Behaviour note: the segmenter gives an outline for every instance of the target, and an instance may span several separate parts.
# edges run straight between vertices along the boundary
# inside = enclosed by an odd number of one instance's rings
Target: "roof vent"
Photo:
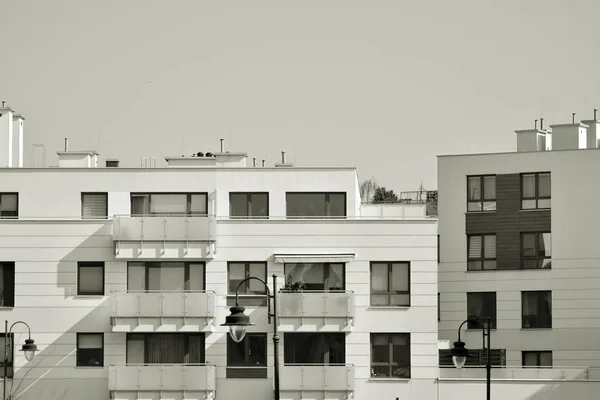
[[[275,167],[291,167],[294,165],[286,162],[286,155],[285,151],[283,151],[281,152],[282,156],[282,162],[280,163],[275,164]]]
[[[205,155],[205,157],[215,157],[213,153],[209,152],[208,151]]]

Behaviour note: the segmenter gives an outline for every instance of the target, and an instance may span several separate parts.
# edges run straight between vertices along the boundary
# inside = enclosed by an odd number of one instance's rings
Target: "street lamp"
[[[26,326],[28,330],[28,339],[25,340],[25,343],[20,350],[24,352],[24,355],[27,361],[31,361],[34,357],[37,350],[37,346],[31,338],[31,330],[28,324],[22,321],[17,321],[11,325],[10,330],[8,327],[8,321],[5,320],[5,337],[4,360],[3,390],[3,399],[6,400],[7,377],[8,373],[8,352],[9,346],[12,346],[12,341],[9,345],[9,338],[11,333],[14,326],[18,324],[22,324]]]
[[[276,285],[277,275],[273,275],[272,293],[266,282],[259,278],[255,277],[249,277],[241,281],[236,288],[236,294],[235,306],[230,308],[231,314],[225,318],[225,322],[220,326],[229,326],[231,339],[235,342],[240,342],[244,339],[246,332],[246,327],[254,324],[250,322],[250,317],[244,314],[245,308],[239,305],[239,301],[238,296],[241,285],[250,280],[257,280],[264,284],[267,292],[267,315],[268,323],[271,324],[271,318],[275,320],[273,324],[274,364],[274,400],[280,400],[279,385],[279,340],[277,326],[277,318]],[[273,308],[271,313],[271,299]]]
[[[486,373],[486,399],[491,400],[491,344],[491,317],[482,317],[480,318],[470,318],[461,323],[458,329],[458,338],[457,342],[454,342],[454,346],[451,350],[452,360],[456,368],[462,369],[466,362],[467,358],[471,356],[465,347],[465,343],[461,341],[460,332],[464,324],[468,322],[475,322],[481,327],[482,331],[483,344],[482,348],[485,350],[487,348]],[[480,320],[485,320],[486,324],[485,324]],[[486,345],[486,337],[487,339],[487,346]]]

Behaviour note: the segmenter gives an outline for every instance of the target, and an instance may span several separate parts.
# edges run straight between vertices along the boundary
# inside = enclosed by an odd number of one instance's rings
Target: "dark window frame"
[[[209,192],[130,192],[130,212],[132,216],[168,216],[191,216],[209,216],[210,214],[208,206],[209,204]],[[133,214],[133,197],[138,196],[149,196],[148,200],[150,209],[151,207],[152,195],[187,195],[187,209],[185,213],[151,213],[147,215],[139,214]],[[191,208],[191,201],[192,195],[205,195],[205,204],[206,214],[200,213],[192,213]]]
[[[10,347],[8,360],[7,365],[7,378],[14,378],[14,332],[11,332],[8,336],[8,346]],[[0,377],[3,377],[4,373],[4,356],[0,356]],[[4,342],[6,337],[5,332],[0,333],[2,342]],[[4,348],[0,347],[0,351],[4,354]],[[4,343],[5,347],[7,344]]]
[[[4,274],[2,280],[4,285],[12,284],[8,291],[5,287],[0,287],[0,292],[3,294],[0,298],[0,307],[9,308],[15,307],[15,291],[16,263],[12,261],[0,261],[0,273]],[[8,302],[5,297],[7,291],[9,295]]]
[[[266,284],[267,280],[268,270],[268,265],[266,261],[227,261],[227,296],[234,296],[237,294],[234,292],[230,292],[230,269],[232,264],[244,264],[245,272],[245,278],[250,277],[250,264],[260,264],[264,265],[265,269],[265,275],[257,278],[262,279]],[[267,293],[267,287],[264,288],[264,293],[258,294],[248,293],[249,287],[251,282],[256,280],[245,281],[247,282],[239,289],[239,296],[257,296],[264,297]]]
[[[284,363],[286,365],[294,365],[298,366],[307,365],[345,365],[347,353],[346,350],[346,336],[344,332],[285,332],[283,341]],[[308,362],[304,363],[300,360],[296,362],[295,356],[297,352],[298,348],[294,346],[294,338],[303,336],[305,337],[310,336],[318,340],[321,340],[325,347],[323,350],[323,359],[316,362]],[[340,358],[344,361],[340,363],[334,363],[330,362],[332,357],[331,353],[334,349],[332,343],[337,339],[342,341],[343,345],[340,349],[342,353]],[[322,335],[322,339],[318,337]],[[308,349],[304,349],[305,353]],[[313,353],[313,357],[317,357]]]
[[[467,319],[469,320],[467,324],[467,329],[481,329],[481,326],[477,323],[469,319],[474,318],[480,320],[485,325],[486,320],[481,317],[491,317],[491,324],[490,329],[497,329],[497,292],[485,291],[481,291],[479,292],[467,292]],[[493,301],[494,308],[493,315],[489,313],[484,310],[484,314],[489,314],[491,315],[468,315],[469,305],[469,297],[472,296],[479,295],[482,297],[481,301],[485,308],[485,297],[490,295],[493,294],[494,302]]]
[[[348,206],[347,202],[348,200],[348,196],[347,192],[337,192],[329,191],[325,192],[321,191],[310,192],[306,191],[292,191],[290,192],[286,192],[286,218],[289,219],[346,219],[348,215]],[[310,194],[321,194],[325,195],[325,211],[326,215],[322,216],[292,216],[288,215],[288,211],[289,195],[308,195]],[[344,209],[343,216],[331,216],[331,210],[330,195],[344,195]]]
[[[539,176],[547,174],[550,176],[550,183],[551,181],[551,171],[543,171],[541,172],[536,172],[520,173],[520,197],[521,203],[520,210],[544,210],[551,209],[551,205],[548,207],[539,207],[539,200],[551,200],[551,185],[550,188],[550,196],[539,196]],[[524,176],[531,176],[532,174],[535,178],[535,193],[533,197],[524,197],[524,190],[523,180]],[[536,206],[533,208],[523,208],[523,202],[528,200],[535,200]]]
[[[77,262],[77,295],[96,296],[105,296],[105,283],[106,279],[105,276],[106,272],[105,261],[85,261],[83,262]],[[81,270],[90,267],[99,267],[102,266],[102,282],[101,286],[102,290],[101,292],[97,291],[98,292],[85,292],[80,290],[81,284]]]
[[[411,307],[412,300],[411,289],[411,261],[371,261],[370,264],[370,304],[371,307]],[[372,286],[373,268],[373,264],[387,264],[388,268],[388,272],[387,279],[388,287],[386,292],[373,292]],[[407,272],[408,290],[400,292],[391,290],[393,271],[393,264],[407,264],[408,266]],[[391,304],[391,295],[408,295],[408,304]],[[388,295],[388,305],[383,305],[373,304],[372,297],[374,295]]]
[[[521,291],[521,303],[522,325],[521,329],[552,329],[552,290],[532,290],[530,291]],[[549,305],[549,314],[547,318],[548,322],[547,326],[541,326],[539,320],[544,318],[540,318],[540,314],[534,315],[524,315],[525,296],[531,293],[537,293],[537,307],[539,311],[544,302],[543,301],[542,293],[549,293],[548,299]],[[536,321],[536,326],[532,326],[526,327],[525,324],[526,319],[530,319],[534,316]]]
[[[190,291],[189,287],[190,265],[203,265],[203,287],[202,291],[206,291],[206,261],[194,261],[196,262],[188,261],[129,261],[127,263],[127,288],[129,288],[129,280],[130,276],[129,271],[129,266],[132,264],[144,264],[145,272],[145,281],[144,283],[145,287],[144,292],[147,293],[153,292],[148,289],[149,283],[149,268],[156,268],[151,264],[171,263],[180,263],[184,264],[184,283],[185,287],[182,292]]]
[[[467,191],[466,195],[467,203],[467,213],[492,212],[496,212],[497,206],[497,174],[485,174],[483,175],[467,175]],[[486,177],[494,177],[496,187],[494,199],[485,199],[485,187],[484,183]],[[470,180],[473,178],[479,178],[480,186],[481,187],[479,199],[470,199]],[[484,202],[494,202],[495,206],[493,210],[484,210]],[[469,210],[469,203],[479,204],[480,210]]]
[[[103,368],[104,366],[105,349],[104,332],[76,332],[76,367],[94,367]],[[102,348],[101,346],[102,354],[100,364],[90,365],[81,363],[79,355],[80,347],[79,349],[80,341],[80,336],[91,336],[94,335],[101,335]]]
[[[81,218],[84,219],[108,219],[108,192],[81,192],[81,197],[80,195],[81,203]],[[105,208],[104,215],[102,216],[86,217],[85,218],[83,214],[84,208],[83,210],[84,204],[84,196],[86,196],[87,195],[104,195],[105,199]]]
[[[18,219],[19,217],[20,202],[19,201],[19,193],[17,192],[0,192],[0,219]],[[17,206],[16,215],[3,215],[4,211],[2,211],[2,196],[4,196],[5,195],[14,195],[16,196],[16,200]]]
[[[497,233],[486,233],[484,234],[471,234],[467,235],[467,271],[492,271],[497,270]],[[496,256],[493,258],[486,257],[485,252],[485,245],[486,237],[490,236],[494,236],[496,243],[496,247],[495,252]],[[471,238],[480,236],[481,240],[481,252],[480,257],[471,257]],[[491,262],[492,260],[495,264],[495,268],[484,268],[486,262]],[[477,263],[482,268],[471,268],[471,263]]]
[[[226,358],[226,378],[257,378],[262,379],[267,378],[268,358],[268,337],[267,333],[259,332],[247,332],[242,342],[244,346],[244,363],[240,364],[232,363],[231,357],[234,352],[232,346],[240,345],[240,343],[236,343],[232,340],[230,335],[227,335],[226,344],[227,357]],[[250,345],[249,337],[260,337],[264,344],[264,364],[251,364],[249,359]]]
[[[412,355],[412,351],[411,333],[407,332],[397,332],[393,333],[383,332],[370,332],[370,369],[371,371],[370,378],[378,378],[374,374],[373,367],[389,367],[389,374],[381,378],[390,379],[410,379],[411,377],[412,364],[411,359]],[[393,361],[394,351],[393,336],[406,336],[408,339],[408,358],[408,376],[401,376],[395,377],[393,373],[394,368],[407,368],[404,366],[393,366]],[[388,362],[373,362],[373,345],[375,336],[387,336],[388,348]]]
[[[153,366],[162,364],[148,362],[149,348],[148,337],[152,335],[168,334],[171,335],[180,335],[184,337],[184,347],[189,353],[189,340],[191,336],[195,336],[202,337],[203,347],[202,345],[201,363],[194,363],[186,362],[176,365],[189,365],[206,364],[206,334],[203,332],[162,332],[158,333],[152,332],[153,333],[143,332],[138,333],[136,332],[127,332],[125,344],[126,353],[125,355],[126,365],[128,365],[128,342],[132,336],[136,336],[143,337],[144,347],[144,361],[143,365],[148,365]],[[131,365],[137,365],[136,363]]]
[[[534,232],[521,232],[520,237],[520,268],[529,270],[542,269],[551,269],[551,265],[552,257],[540,256],[540,236],[544,234],[550,234],[550,243],[552,247],[552,233],[549,231],[536,231]],[[534,256],[524,256],[524,247],[525,243],[524,238],[525,235],[535,235]],[[535,261],[536,268],[525,268],[525,261]],[[551,260],[548,268],[537,267],[540,261],[543,267],[545,260]]]
[[[323,270],[328,272],[324,272],[324,282],[323,282],[325,289],[318,292],[334,292],[346,292],[346,263],[342,262],[326,262],[324,263],[284,263],[284,269],[285,283],[287,283],[287,277],[286,268],[287,266],[296,265],[309,264],[313,265],[316,264],[320,264],[324,266]],[[328,283],[330,278],[331,270],[331,265],[342,265],[342,289],[334,289],[332,290],[328,289]]]
[[[270,205],[269,192],[229,192],[229,212],[230,218],[237,219],[269,219],[270,209]],[[246,212],[247,216],[232,216],[232,196],[236,195],[246,195]],[[252,215],[252,195],[266,195],[266,210],[267,214],[263,216],[261,215]]]
[[[521,352],[522,358],[522,367],[526,367],[552,368],[554,363],[553,354],[551,350],[524,350]],[[543,353],[550,354],[551,365],[541,365],[541,356]],[[536,356],[536,365],[527,365],[525,361],[526,359],[526,355],[529,355],[532,354]]]

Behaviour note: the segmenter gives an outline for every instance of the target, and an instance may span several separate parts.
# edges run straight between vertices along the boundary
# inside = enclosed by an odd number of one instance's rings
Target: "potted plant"
[[[288,293],[298,293],[303,292],[304,287],[303,283],[299,281],[297,282],[293,282],[289,280],[285,283],[285,284],[281,290],[281,292]]]

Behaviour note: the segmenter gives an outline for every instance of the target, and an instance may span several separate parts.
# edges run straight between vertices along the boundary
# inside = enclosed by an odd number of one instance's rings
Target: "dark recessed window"
[[[106,219],[108,214],[108,193],[81,193],[81,219]]]
[[[371,333],[371,378],[411,378],[411,364],[410,333]]]
[[[103,333],[77,333],[77,366],[103,367],[104,363],[104,348]]]
[[[522,329],[547,328],[552,328],[552,298],[551,291],[524,291],[522,294]]]
[[[496,234],[489,234],[481,235],[477,235],[468,235],[468,257],[467,270],[471,271],[482,270],[496,270]]]
[[[530,367],[552,367],[553,361],[552,351],[522,351],[522,365]]]
[[[201,364],[205,362],[205,337],[204,333],[128,333],[126,339],[126,359],[127,364]]]
[[[135,216],[142,216],[146,215],[151,216],[204,216],[208,215],[208,198],[207,193],[131,193],[131,214]]]
[[[14,357],[13,350],[14,346],[10,344],[14,343],[14,333],[10,333],[8,337],[9,343],[6,347],[5,340],[5,334],[3,331],[0,335],[0,348],[2,352],[2,356],[0,358],[0,377],[3,377],[4,371],[4,349],[7,348],[7,356],[8,360],[7,365],[7,378],[12,378],[14,375],[14,367],[13,369],[14,361]]]
[[[269,216],[269,212],[268,208],[269,204],[269,200],[268,193],[230,193],[230,216],[233,218],[265,218]]]
[[[342,218],[346,217],[346,193],[305,192],[288,192],[286,195],[286,214],[288,218]]]
[[[467,294],[467,316],[469,319],[474,318],[479,319],[485,326],[486,317],[491,318],[490,325],[490,329],[496,329],[497,325],[497,319],[496,315],[497,311],[496,294],[495,292],[472,292]],[[467,323],[468,329],[479,329],[482,327],[476,322],[470,321]]]
[[[284,333],[284,364],[305,365],[315,364],[326,365],[345,364],[345,333]]]
[[[228,334],[227,337],[227,370],[226,372],[227,378],[267,378],[267,333],[246,333],[244,339],[238,343],[234,342]]]
[[[127,290],[131,292],[142,291],[201,291],[205,290],[205,263],[201,262],[128,262]]]
[[[284,267],[285,281],[290,284],[301,283],[304,290],[311,291],[340,291],[345,290],[345,263],[286,263]]]
[[[0,218],[10,219],[14,218],[18,218],[18,193],[0,193]]]
[[[551,269],[551,233],[547,232],[544,233],[536,232],[521,233],[521,265],[523,269]]]
[[[521,193],[522,209],[546,209],[551,207],[551,175],[548,171],[543,173],[533,173],[521,174]]]
[[[484,176],[471,176],[467,177],[467,212],[496,211],[496,175],[486,175]]]
[[[78,281],[77,292],[78,295],[104,295],[105,269],[104,262],[78,262],[78,272],[77,277]]]
[[[410,263],[406,262],[371,262],[371,306],[410,306]]]
[[[234,305],[235,301],[234,297],[237,289],[240,283],[247,278],[252,277],[258,278],[266,282],[267,278],[267,262],[228,262],[228,296],[228,305]],[[266,305],[266,288],[264,284],[255,279],[250,279],[242,284],[239,288],[238,292],[240,305],[253,306],[262,306]]]
[[[0,262],[0,307],[13,307],[15,303],[14,291],[15,291],[15,262]]]

